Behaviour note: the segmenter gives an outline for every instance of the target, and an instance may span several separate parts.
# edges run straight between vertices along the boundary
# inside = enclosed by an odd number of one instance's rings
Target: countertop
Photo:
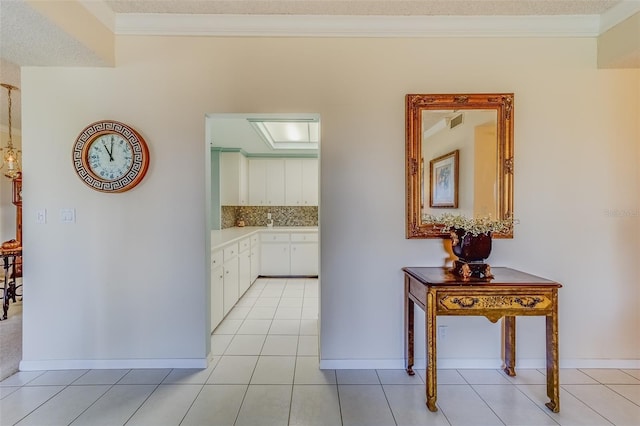
[[[269,227],[264,226],[260,227],[234,227],[221,230],[211,230],[211,249],[213,250],[229,243],[234,242],[258,232],[317,232],[319,227],[313,226],[277,226]]]

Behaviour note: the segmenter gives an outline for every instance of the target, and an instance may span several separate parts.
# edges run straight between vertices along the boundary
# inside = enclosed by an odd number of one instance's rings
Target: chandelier
[[[0,147],[0,152],[2,155],[2,162],[0,165],[0,169],[4,169],[4,175],[9,178],[12,179],[16,178],[20,172],[20,158],[21,151],[14,148],[12,138],[12,105],[11,94],[12,90],[19,90],[18,87],[5,83],[0,83],[1,86],[7,89],[8,97],[8,140],[5,148]]]

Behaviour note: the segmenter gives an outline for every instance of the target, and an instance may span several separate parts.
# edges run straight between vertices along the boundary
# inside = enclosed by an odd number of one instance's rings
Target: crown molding
[[[206,36],[313,37],[597,37],[600,32],[600,15],[560,16],[342,16],[308,15],[205,15],[183,14],[116,14],[115,33],[119,35],[161,35]]]
[[[632,16],[640,11],[640,0],[624,0],[601,15],[600,20],[600,34],[604,33],[618,24]]]
[[[108,5],[102,0],[79,0],[79,3],[92,14],[104,25],[112,32],[116,32],[115,24],[116,20],[116,15]]]

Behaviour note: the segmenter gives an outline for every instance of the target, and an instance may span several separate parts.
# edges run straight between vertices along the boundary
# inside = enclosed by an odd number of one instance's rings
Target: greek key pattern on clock
[[[137,132],[125,124],[116,121],[104,120],[88,125],[80,134],[75,142],[72,154],[73,163],[77,174],[84,183],[93,189],[104,192],[122,192],[132,188],[138,184],[144,176],[148,167],[148,150],[145,142]]]

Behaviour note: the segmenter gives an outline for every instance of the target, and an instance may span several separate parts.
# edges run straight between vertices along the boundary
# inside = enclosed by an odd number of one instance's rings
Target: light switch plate
[[[46,224],[46,209],[39,209],[37,210],[36,211],[36,224]]]
[[[60,222],[63,223],[75,223],[75,209],[71,208],[66,208],[64,209],[60,209]]]

